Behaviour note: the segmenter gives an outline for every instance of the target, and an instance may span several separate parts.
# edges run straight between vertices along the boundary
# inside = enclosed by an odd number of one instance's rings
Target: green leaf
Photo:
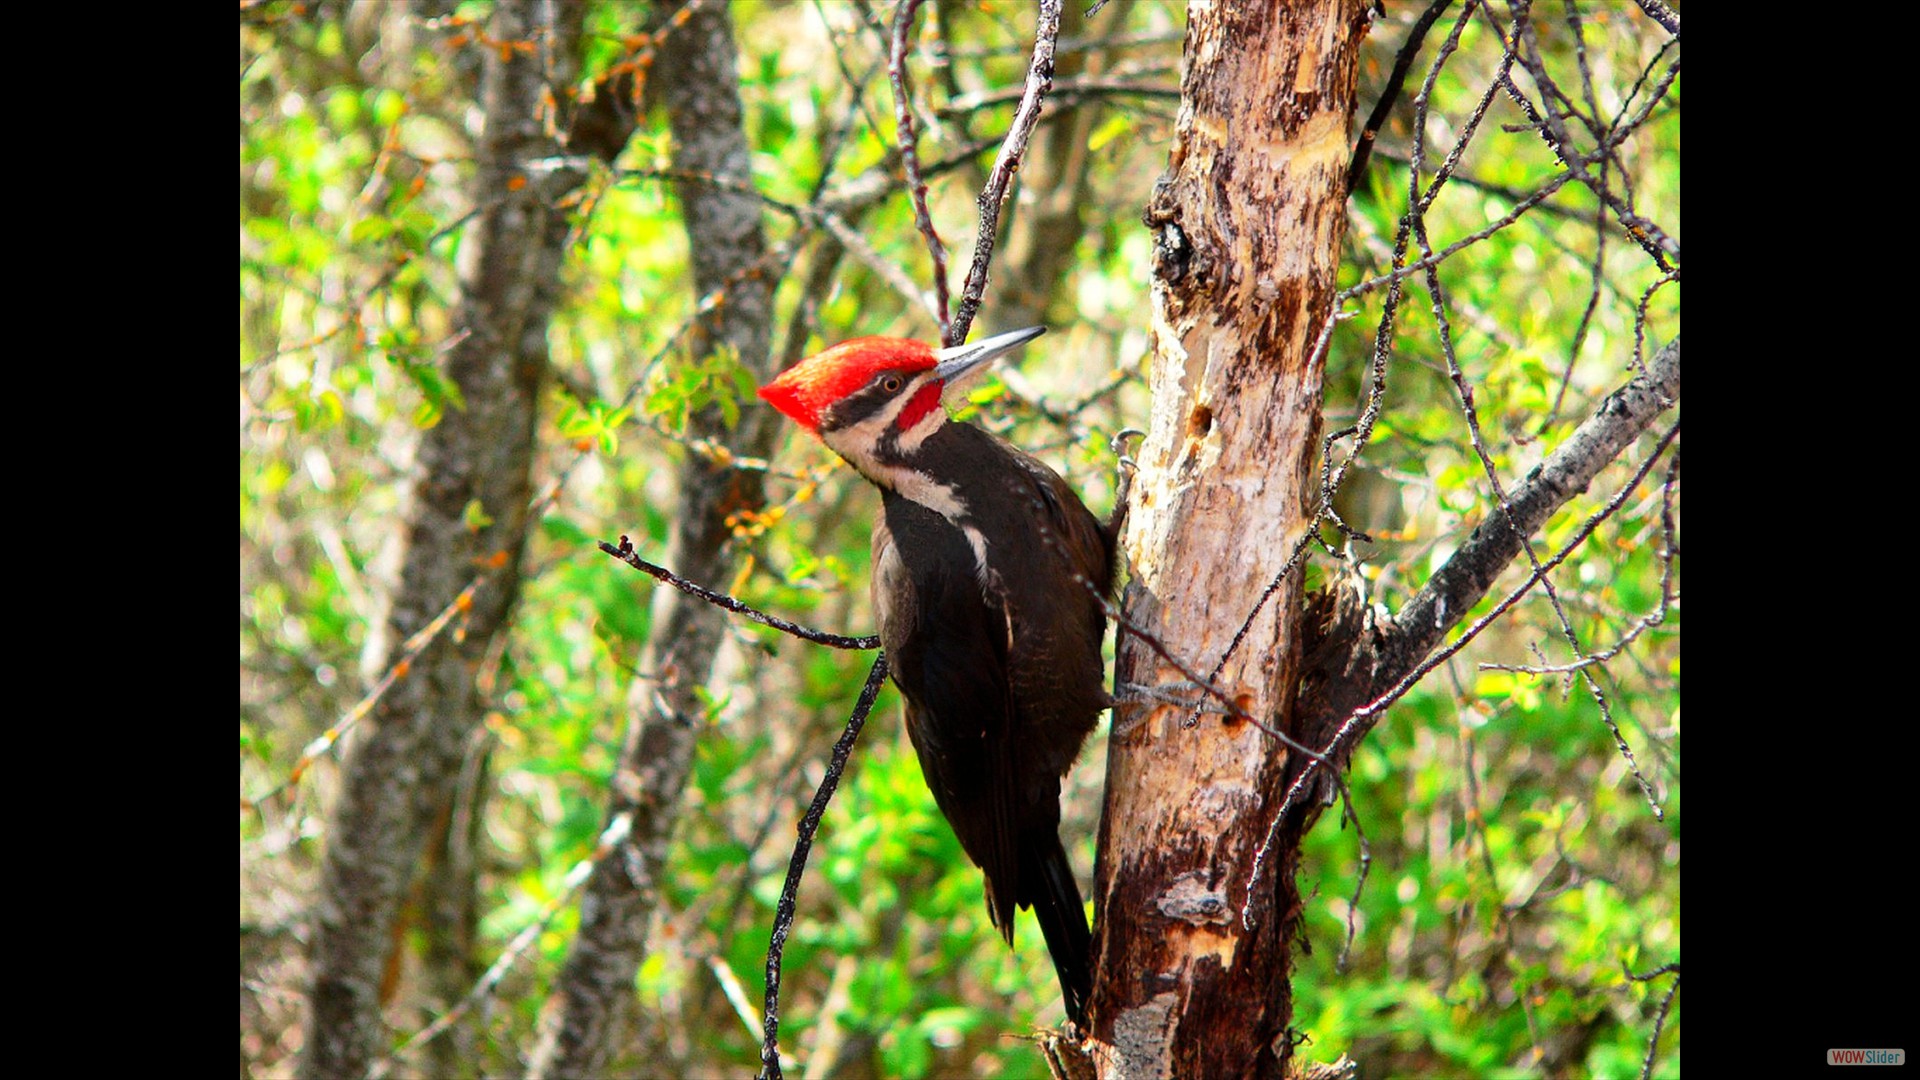
[[[494,523],[494,519],[486,513],[482,504],[477,498],[468,502],[463,510],[463,523],[468,530],[477,533],[489,527]]]

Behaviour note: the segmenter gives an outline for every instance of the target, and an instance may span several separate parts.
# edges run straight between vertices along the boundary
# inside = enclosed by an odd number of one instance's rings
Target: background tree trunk
[[[593,1075],[610,1050],[616,1010],[628,1000],[657,905],[668,845],[708,706],[700,699],[724,636],[725,613],[674,589],[660,589],[652,639],[629,698],[629,725],[607,819],[633,815],[622,848],[599,862],[581,900],[581,926],[549,1002],[529,1072],[532,1077]],[[690,350],[695,357],[730,348],[760,383],[771,377],[769,350],[773,273],[749,274],[765,253],[760,201],[752,195],[701,183],[676,184],[689,239],[696,296],[726,291]],[[675,170],[732,178],[750,177],[749,148],[743,127],[731,14],[724,3],[699,5],[666,44],[656,77],[672,129]],[[763,475],[689,453],[681,467],[674,539],[665,562],[691,581],[713,583],[727,580],[733,564],[728,516],[764,505]],[[746,409],[730,430],[716,406],[689,419],[688,440],[704,439],[759,458],[771,451],[777,417],[765,409]]]
[[[1275,862],[1257,862],[1289,760],[1283,745],[1258,725],[1287,731],[1297,668],[1301,573],[1291,573],[1245,626],[1255,601],[1278,575],[1311,520],[1309,477],[1320,429],[1321,363],[1312,350],[1330,314],[1343,230],[1358,50],[1366,26],[1360,0],[1197,5],[1189,7],[1183,99],[1171,161],[1147,211],[1155,239],[1153,401],[1124,548],[1133,577],[1124,602],[1129,618],[1227,689],[1257,725],[1206,714],[1190,727],[1182,707],[1122,711],[1111,739],[1096,891],[1098,960],[1092,1015],[1096,1059],[1109,1076],[1279,1076],[1287,1056],[1286,912],[1273,908]],[[1122,633],[1115,676],[1122,687],[1177,683],[1185,677],[1136,635]]]
[[[491,8],[487,34],[528,48],[487,50],[480,97],[485,120],[471,198],[477,213],[460,268],[461,294],[446,371],[464,407],[450,407],[420,441],[408,515],[403,571],[391,603],[388,663],[485,567],[462,633],[437,636],[352,735],[343,768],[342,787],[327,824],[327,847],[314,919],[306,1042],[299,1067],[302,1077],[362,1077],[384,1044],[381,998],[399,971],[402,902],[430,831],[446,824],[461,760],[486,708],[475,682],[516,600],[532,490],[531,477],[540,394],[547,374],[547,323],[554,306],[567,226],[553,183],[527,183],[530,162],[557,152],[543,119],[549,91],[573,78],[582,14],[578,6],[514,0]]]

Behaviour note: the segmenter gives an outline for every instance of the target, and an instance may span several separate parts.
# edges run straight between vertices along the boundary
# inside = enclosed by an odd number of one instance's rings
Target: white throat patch
[[[885,406],[858,423],[822,435],[823,442],[875,484],[938,513],[961,529],[976,557],[976,573],[983,575],[986,564],[985,540],[980,531],[963,523],[968,506],[952,486],[941,483],[916,469],[877,460],[872,451],[897,423],[900,413],[933,374],[928,371],[916,377]],[[917,453],[927,439],[949,422],[944,403],[938,404],[908,430],[899,433],[895,444],[908,455]]]

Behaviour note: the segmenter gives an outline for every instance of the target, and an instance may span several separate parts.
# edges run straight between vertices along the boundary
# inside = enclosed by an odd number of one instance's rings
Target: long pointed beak
[[[1045,333],[1045,326],[1037,326],[1000,334],[974,342],[937,351],[934,371],[937,378],[949,386],[988,363]]]

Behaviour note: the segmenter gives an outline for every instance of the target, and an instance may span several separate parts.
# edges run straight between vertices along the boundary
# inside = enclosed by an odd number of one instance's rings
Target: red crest
[[[884,337],[862,337],[843,342],[804,360],[784,372],[757,391],[761,398],[810,431],[817,432],[822,410],[864,386],[878,372],[887,369],[913,375],[936,366],[933,347],[918,340]]]

